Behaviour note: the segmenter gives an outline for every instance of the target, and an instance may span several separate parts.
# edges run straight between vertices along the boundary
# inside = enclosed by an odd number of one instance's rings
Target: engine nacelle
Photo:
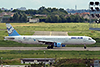
[[[61,43],[54,43],[54,46],[57,47],[61,47]]]
[[[54,43],[54,47],[65,47],[65,45],[60,43]]]
[[[62,47],[65,47],[64,43],[63,45],[62,43]]]

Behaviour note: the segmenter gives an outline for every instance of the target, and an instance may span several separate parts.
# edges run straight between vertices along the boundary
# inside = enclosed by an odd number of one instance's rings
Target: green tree
[[[38,9],[41,10],[47,9],[43,6]]]
[[[59,21],[59,16],[51,15],[49,15],[46,20],[46,22],[54,23],[58,23]]]
[[[20,15],[19,20],[19,22],[23,22],[23,17],[24,17],[22,13],[18,14]]]
[[[22,20],[23,18],[23,22],[27,22],[28,20],[26,14],[24,12],[23,16]]]
[[[13,22],[13,17],[10,17],[10,21]]]
[[[58,23],[59,21],[59,16],[54,16],[54,23]]]
[[[53,15],[51,15],[51,23],[55,23],[55,16]]]
[[[13,21],[18,22],[19,20],[20,15],[17,13],[15,13],[13,17]]]
[[[21,10],[15,9],[11,12],[21,12]]]
[[[51,12],[58,11],[58,9],[57,8],[53,8],[52,7]]]
[[[60,22],[66,22],[66,20],[64,16],[62,15],[60,15],[59,18],[60,18]]]
[[[71,20],[72,19],[68,16],[67,18],[66,16],[66,22],[70,22]]]
[[[48,15],[46,21],[47,22],[51,22],[51,20],[52,20],[50,15]]]
[[[27,17],[25,13],[18,12],[20,13],[15,13],[12,19],[13,19],[14,22],[27,22]]]
[[[82,16],[80,19],[80,22],[84,22],[85,20]]]
[[[46,10],[50,13],[51,13],[51,8],[47,8]]]
[[[75,18],[75,22],[80,22],[80,18],[79,15],[76,15]]]

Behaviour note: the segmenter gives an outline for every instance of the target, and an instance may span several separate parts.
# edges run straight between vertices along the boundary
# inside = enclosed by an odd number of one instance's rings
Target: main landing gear
[[[53,45],[50,45],[46,48],[49,49],[53,49]]]
[[[86,45],[84,45],[84,49],[86,49]]]

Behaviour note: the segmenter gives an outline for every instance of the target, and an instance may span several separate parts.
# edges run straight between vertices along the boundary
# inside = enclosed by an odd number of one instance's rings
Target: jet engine
[[[63,45],[60,43],[54,43],[54,47],[65,47],[64,43]]]

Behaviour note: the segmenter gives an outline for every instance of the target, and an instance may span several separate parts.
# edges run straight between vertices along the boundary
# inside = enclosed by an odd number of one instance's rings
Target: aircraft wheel
[[[84,49],[86,49],[86,46],[84,46]]]
[[[86,45],[84,43],[84,49],[86,49]]]
[[[53,49],[53,45],[51,45],[51,49]]]
[[[52,47],[48,46],[47,49],[50,49]]]

